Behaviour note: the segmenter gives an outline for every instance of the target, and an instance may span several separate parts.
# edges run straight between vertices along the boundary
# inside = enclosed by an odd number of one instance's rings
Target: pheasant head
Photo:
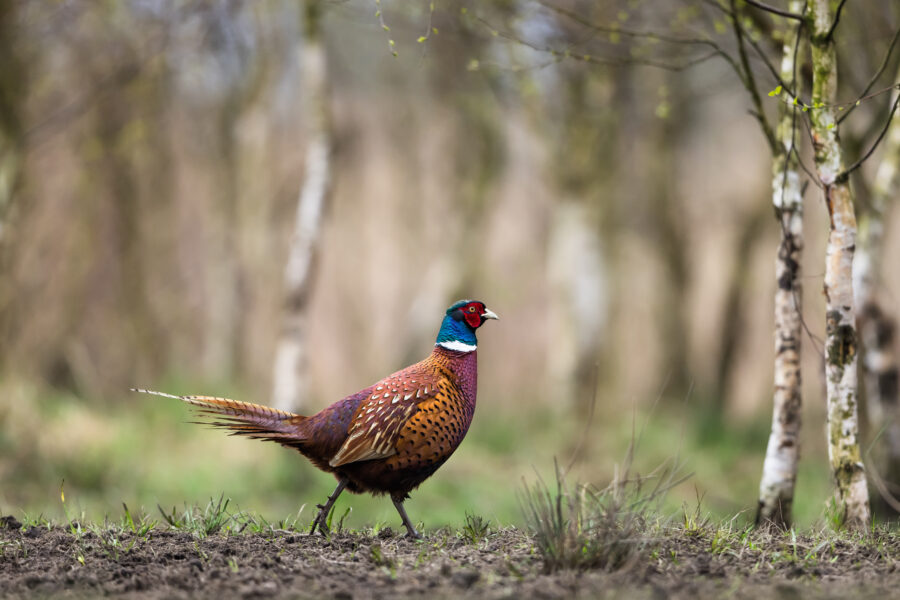
[[[486,307],[482,302],[470,300],[460,300],[448,308],[437,337],[436,344],[450,350],[465,352],[470,352],[475,350],[477,346],[476,330],[489,319],[499,319],[497,315]]]

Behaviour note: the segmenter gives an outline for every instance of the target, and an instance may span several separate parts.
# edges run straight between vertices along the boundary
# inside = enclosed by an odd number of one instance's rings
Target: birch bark
[[[844,526],[855,529],[864,529],[868,525],[870,517],[867,483],[859,445],[857,359],[857,336],[852,271],[857,231],[852,195],[848,179],[843,173],[844,165],[836,127],[837,62],[832,30],[835,16],[830,0],[814,0],[811,5],[810,38],[813,68],[812,99],[814,109],[809,110],[818,177],[824,187],[824,195],[830,218],[830,231],[827,244],[824,290],[826,301],[826,382],[829,458]]]
[[[898,417],[898,361],[895,349],[896,322],[882,308],[878,292],[882,270],[884,218],[892,200],[900,191],[900,119],[895,115],[887,133],[882,161],[877,169],[868,209],[861,214],[859,225],[859,237],[854,265],[854,289],[859,310],[858,322],[863,351],[861,368],[869,421],[874,432],[883,432],[885,455],[880,469],[888,481],[896,484],[900,476],[900,421]]]
[[[332,152],[333,138],[329,100],[326,56],[321,34],[320,16],[322,0],[307,0],[305,46],[301,48],[305,87],[308,95],[309,139],[305,164],[305,174],[298,200],[298,206],[284,276],[285,304],[281,331],[274,364],[272,405],[276,408],[290,411],[299,409],[307,402],[308,384],[306,369],[308,358],[308,322],[307,307],[313,281],[323,215],[330,198],[332,179]]]
[[[790,528],[792,520],[792,507],[799,457],[799,436],[801,424],[801,379],[802,291],[800,268],[803,245],[802,214],[802,195],[794,144],[795,107],[786,99],[779,104],[779,121],[776,133],[777,150],[772,167],[772,200],[782,233],[776,258],[774,393],[772,426],[763,467],[756,520],[757,525],[771,524],[781,528]],[[781,80],[794,86],[794,77],[798,29],[790,26],[785,36],[780,71]],[[804,9],[801,0],[791,0],[788,10],[798,14]]]

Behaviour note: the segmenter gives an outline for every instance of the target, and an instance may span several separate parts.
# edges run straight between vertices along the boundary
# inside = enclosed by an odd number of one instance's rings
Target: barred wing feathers
[[[412,416],[418,411],[421,404],[430,400],[436,395],[439,384],[437,374],[424,372],[419,369],[408,369],[389,377],[376,384],[371,390],[370,395],[360,402],[347,431],[347,438],[336,454],[330,459],[329,464],[332,468],[356,462],[387,458],[396,454],[401,431]]]

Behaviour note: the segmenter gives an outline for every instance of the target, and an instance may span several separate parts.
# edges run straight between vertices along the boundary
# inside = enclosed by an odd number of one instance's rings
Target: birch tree
[[[869,524],[870,514],[866,477],[859,444],[857,358],[858,350],[852,272],[857,230],[853,199],[837,133],[837,61],[833,36],[838,17],[829,0],[812,0],[809,23],[813,75],[810,117],[817,176],[822,186],[830,220],[830,229],[827,246],[824,291],[826,303],[826,337],[825,341],[828,449],[837,501],[842,512],[843,525],[862,530]]]
[[[796,108],[791,102],[780,102],[779,108],[776,151],[772,165],[772,201],[780,227],[780,240],[776,258],[774,395],[772,426],[763,467],[756,521],[757,525],[769,523],[782,528],[789,528],[792,520],[792,507],[799,457],[799,438],[801,423],[801,379],[802,291],[800,268],[803,245],[802,212],[802,196],[795,143]],[[799,42],[799,28],[789,27],[784,38],[780,77],[798,92],[794,76]],[[801,0],[792,0],[788,9],[793,13],[799,13],[804,9]]]
[[[900,191],[900,119],[893,117],[888,127],[882,160],[877,169],[868,208],[861,212],[859,223],[859,237],[854,265],[854,290],[859,311],[858,322],[861,343],[863,348],[861,370],[869,420],[873,432],[883,432],[885,455],[882,468],[888,482],[896,482],[900,475],[900,421],[898,417],[898,359],[895,348],[896,321],[883,309],[878,291],[881,281],[884,246],[884,219],[893,199]],[[892,105],[900,101],[900,92],[895,90]],[[884,489],[881,493],[897,491]]]
[[[307,0],[305,7],[305,46],[299,48],[302,58],[308,103],[309,127],[304,179],[299,196],[294,228],[284,275],[284,312],[274,365],[272,406],[282,410],[297,410],[307,401],[308,303],[312,287],[323,215],[329,202],[332,184],[332,156],[333,136],[329,100],[326,55],[322,39],[321,22],[322,0]]]

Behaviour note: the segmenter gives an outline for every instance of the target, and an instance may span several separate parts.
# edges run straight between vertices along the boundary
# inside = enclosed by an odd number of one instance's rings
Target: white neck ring
[[[462,352],[471,352],[476,350],[478,346],[469,344],[456,340],[451,341],[439,342],[436,345],[444,348],[450,350]]]

